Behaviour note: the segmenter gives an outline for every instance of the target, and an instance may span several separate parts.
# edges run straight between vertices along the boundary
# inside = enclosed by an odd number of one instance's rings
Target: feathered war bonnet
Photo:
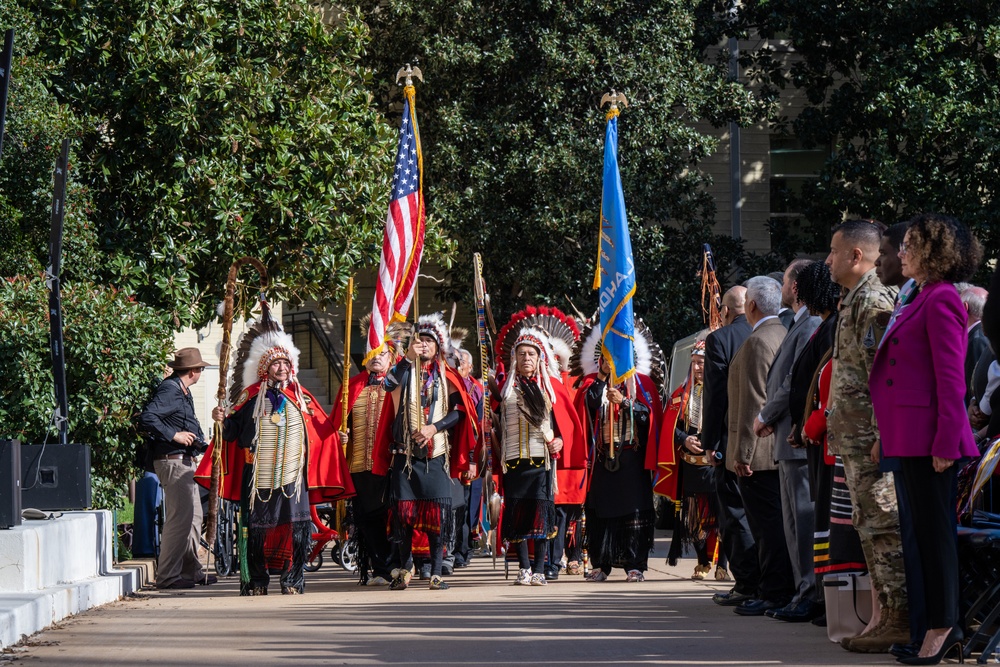
[[[556,403],[556,397],[552,385],[552,379],[553,372],[558,379],[559,368],[550,341],[549,335],[541,329],[536,327],[522,327],[511,345],[510,356],[510,364],[511,372],[503,389],[502,396],[505,400],[513,392],[518,377],[516,373],[516,348],[526,345],[533,347],[539,353],[539,362],[537,370],[538,384],[543,390],[551,405]]]
[[[256,383],[266,380],[269,365],[280,358],[290,362],[291,366],[289,385],[296,396],[300,409],[305,410],[304,394],[299,387],[297,389],[300,352],[289,335],[283,331],[280,325],[273,317],[266,301],[261,300],[261,315],[244,333],[237,348],[233,382],[230,391],[230,405],[237,405],[243,391]],[[255,407],[255,415],[263,408],[262,400],[265,392],[261,391],[258,396],[259,405]]]
[[[650,377],[657,388],[662,386],[665,375],[665,362],[661,348],[653,339],[651,332],[641,319],[636,318],[633,349],[636,372]],[[589,325],[585,328],[573,352],[570,374],[574,376],[585,376],[598,373],[602,347],[601,329],[599,323]]]
[[[549,355],[549,374],[556,379],[561,378],[561,373],[569,370],[573,347],[581,334],[573,317],[567,315],[557,308],[546,306],[527,306],[522,310],[514,313],[508,323],[502,327],[496,339],[494,351],[498,359],[512,358],[516,339],[525,328],[536,328],[544,332],[553,354]]]
[[[434,340],[437,344],[439,357],[444,360],[450,359],[453,355],[452,344],[452,339],[442,313],[438,312],[420,316],[417,321],[414,332],[416,335],[428,337]]]

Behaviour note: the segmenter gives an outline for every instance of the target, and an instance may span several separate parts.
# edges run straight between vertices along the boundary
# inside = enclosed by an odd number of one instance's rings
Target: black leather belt
[[[154,460],[186,460],[190,461],[192,459],[191,455],[184,453],[176,453],[178,454],[173,454],[158,456],[154,457]]]

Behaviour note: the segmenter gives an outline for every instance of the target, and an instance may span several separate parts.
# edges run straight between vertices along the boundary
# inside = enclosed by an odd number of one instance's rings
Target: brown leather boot
[[[885,653],[893,643],[909,643],[910,635],[908,614],[905,610],[887,609],[882,609],[882,615],[880,622],[872,632],[865,636],[861,636],[850,641],[847,647],[851,652],[868,653]]]

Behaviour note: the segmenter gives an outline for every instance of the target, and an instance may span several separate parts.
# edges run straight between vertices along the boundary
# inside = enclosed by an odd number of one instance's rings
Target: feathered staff
[[[497,542],[499,512],[494,512],[492,497],[495,492],[492,473],[490,469],[492,443],[491,439],[489,373],[489,354],[490,342],[487,327],[487,318],[489,319],[490,329],[495,335],[496,331],[489,305],[489,299],[482,273],[483,264],[480,253],[475,253],[473,258],[474,264],[474,287],[477,316],[477,334],[480,351],[481,374],[485,391],[483,399],[483,415],[479,431],[482,435],[483,441],[482,451],[477,462],[480,466],[479,471],[483,478],[483,497],[487,499],[488,520],[494,532],[493,555],[493,564],[496,568]]]
[[[701,302],[703,313],[703,318],[712,332],[724,325],[721,313],[722,300],[720,284],[716,275],[716,268],[713,253],[709,244],[703,244],[703,264],[701,274]]]
[[[268,282],[266,267],[259,260],[249,257],[244,257],[237,260],[232,264],[228,273],[223,315],[223,337],[219,357],[219,385],[216,396],[219,407],[226,408],[226,390],[228,378],[236,283],[239,270],[245,264],[251,264],[258,272],[262,302]],[[209,545],[214,545],[216,537],[223,448],[222,421],[216,421],[213,426],[213,441],[214,441],[211,478],[208,501],[208,511],[206,525],[206,540]]]

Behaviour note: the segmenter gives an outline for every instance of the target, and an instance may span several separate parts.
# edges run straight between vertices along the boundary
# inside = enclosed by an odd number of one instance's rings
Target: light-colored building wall
[[[216,398],[219,385],[219,356],[222,344],[223,332],[220,318],[199,329],[188,328],[176,333],[174,337],[175,349],[190,347],[198,347],[204,361],[210,365],[204,369],[200,380],[190,389],[198,418],[207,440],[211,438],[213,423],[211,417],[211,411],[218,403]],[[234,349],[238,344],[240,338],[247,329],[247,321],[240,319],[233,322],[231,341]],[[281,321],[283,306],[279,303],[271,304],[272,314],[277,320]]]

